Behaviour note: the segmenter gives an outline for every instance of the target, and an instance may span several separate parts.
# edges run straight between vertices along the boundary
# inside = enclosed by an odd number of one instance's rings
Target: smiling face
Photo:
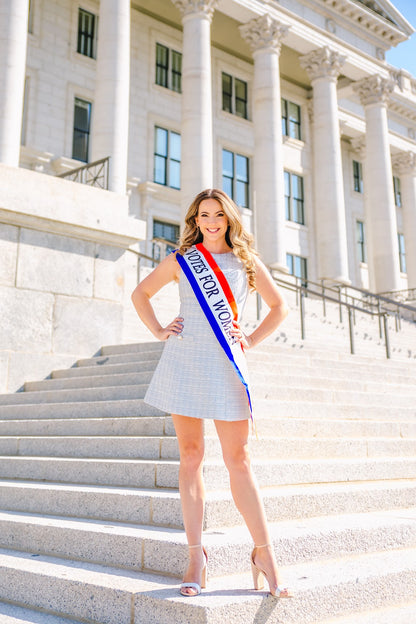
[[[216,242],[225,239],[226,232],[229,224],[228,219],[220,203],[215,199],[209,198],[202,201],[199,205],[198,214],[195,218],[195,222],[199,227],[204,241]]]

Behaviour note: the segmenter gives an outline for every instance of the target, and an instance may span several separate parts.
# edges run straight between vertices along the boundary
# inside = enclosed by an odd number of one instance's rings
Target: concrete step
[[[326,371],[328,376],[308,375],[308,371],[298,371],[294,374],[269,369],[265,371],[256,370],[250,373],[250,380],[252,385],[257,387],[273,385],[275,389],[284,389],[288,387],[298,388],[302,379],[302,387],[310,388],[314,390],[327,389],[356,391],[374,393],[411,394],[416,397],[416,388],[409,384],[409,378],[401,377],[401,383],[395,382],[387,377],[375,381],[369,374],[367,378],[362,374],[354,378],[346,378],[345,373],[341,376],[329,376],[330,371]],[[49,379],[35,382],[29,382],[24,385],[24,391],[28,393],[50,391],[124,386],[148,384],[152,378],[153,372],[136,372],[119,374],[111,374]]]
[[[18,405],[0,405],[0,420],[36,419],[53,418],[83,418],[81,417],[93,418],[145,416],[164,416],[165,413],[144,403],[143,399],[123,399],[111,401],[110,400],[81,402],[71,402]]]
[[[0,548],[16,550],[146,572],[154,572],[180,578],[187,563],[187,544],[183,531],[163,529],[132,524],[86,520],[0,511]],[[389,550],[393,543],[395,548],[416,548],[416,508],[364,514],[351,514],[305,519],[300,522],[279,522],[270,524],[270,532],[280,567],[334,557],[340,554],[348,555]],[[245,527],[233,527],[219,531],[207,531],[202,538],[209,553],[210,577],[233,574],[238,566],[249,571],[250,555],[253,545]]]
[[[1,624],[79,624],[79,620],[68,619],[63,617],[56,616],[46,613],[43,611],[35,611],[31,609],[24,608],[11,604],[0,602],[0,620]]]
[[[93,418],[147,416],[163,416],[165,413],[144,403],[143,399],[121,399],[119,400],[108,400],[12,405],[0,405],[0,420],[40,419],[51,418]],[[379,419],[384,421],[388,419],[413,420],[416,413],[416,407],[399,407],[394,405],[388,406],[382,404],[378,406],[369,405],[364,407],[359,403],[352,403],[331,405],[326,402],[298,401],[287,401],[267,398],[269,399],[257,399],[254,404],[254,412],[264,417],[279,415],[280,417],[295,418],[304,417],[306,413],[309,418],[326,418],[343,419],[354,418]]]
[[[178,476],[179,464],[178,460],[126,459],[109,459],[36,457],[10,456],[1,456],[0,461],[0,478],[30,481],[44,481],[128,487],[153,488],[153,487],[178,489]],[[346,459],[332,458],[328,459],[286,460],[253,459],[252,464],[261,487],[274,487],[278,485],[325,483],[338,483],[346,481],[360,481],[410,479],[416,474],[416,457],[405,458],[364,458]],[[204,476],[207,489],[227,488],[230,481],[222,460],[207,460],[204,465]]]
[[[140,416],[139,417],[103,418],[88,418],[5,420],[0,421],[0,436],[50,436],[67,435],[71,436],[118,435],[124,436],[165,435],[174,436],[175,432],[171,416],[150,417]],[[261,438],[276,437],[343,438],[367,438],[376,437],[409,439],[416,438],[416,422],[411,421],[391,420],[381,421],[358,419],[328,419],[264,417],[258,416],[256,420],[257,429]],[[214,423],[208,419],[205,423],[205,434],[215,437],[216,433]]]
[[[152,373],[156,368],[158,360],[155,360],[151,362],[144,362],[139,365],[135,362],[114,364],[115,365],[108,364],[99,368],[96,366],[85,366],[62,369],[52,371],[50,377],[53,379],[66,379],[82,377],[84,376],[89,377],[109,375],[127,374],[131,373],[138,374]]]
[[[172,622],[184,624],[223,624],[225,616],[229,622],[251,622],[261,613],[262,619],[270,624],[311,624],[328,617],[353,613],[367,607],[380,607],[391,604],[392,595],[397,601],[414,597],[416,590],[416,549],[400,549],[385,553],[375,553],[297,565],[281,568],[281,575],[285,585],[291,586],[296,594],[296,599],[277,601],[267,596],[267,591],[252,591],[252,578],[247,574],[210,579],[207,591],[195,598],[184,598],[178,595],[178,582],[173,579],[90,564],[41,556],[37,557],[4,549],[0,555],[0,599],[6,594],[7,598],[22,605],[51,610],[58,614],[102,624],[158,624]]]
[[[36,483],[1,480],[0,485],[0,510],[73,517],[75,509],[78,517],[181,529],[183,525],[179,493],[172,490],[82,485],[53,483]],[[389,510],[416,507],[416,484],[411,480],[383,481],[310,485],[293,485],[265,488],[262,492],[268,519],[272,522],[327,515]],[[242,520],[231,499],[229,491],[208,491],[204,529],[209,530],[240,525]]]
[[[122,385],[120,386],[148,384],[152,377],[154,371],[144,372],[136,372],[131,373],[74,377],[62,378],[56,378],[33,382],[28,382],[24,384],[24,392],[47,391],[66,390],[84,388],[93,388]]]
[[[0,405],[23,405],[43,403],[50,403],[83,402],[106,401],[136,399],[142,399],[147,389],[147,384],[133,384],[135,385],[109,386],[94,388],[84,388],[53,390],[29,392],[21,392],[13,394],[6,394],[0,395]]]
[[[1,436],[0,441],[0,454],[4,456],[72,457],[128,459],[179,459],[179,452],[177,438],[172,436],[38,436]],[[255,459],[325,459],[332,458],[416,457],[416,438],[403,439],[379,438],[360,439],[356,437],[343,439],[329,438],[285,437],[270,437],[257,440],[252,439],[249,444],[251,457]],[[221,449],[216,437],[205,436],[205,455],[207,459],[221,457]]]
[[[389,606],[379,609],[367,611],[364,613],[355,613],[351,615],[335,618],[325,619],[325,621],[321,620],[319,624],[414,624],[416,621],[416,600],[409,603],[399,605]]]

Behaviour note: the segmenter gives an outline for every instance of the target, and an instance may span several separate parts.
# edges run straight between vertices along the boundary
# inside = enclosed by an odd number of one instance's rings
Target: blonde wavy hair
[[[189,208],[185,218],[185,227],[179,242],[178,252],[182,255],[191,247],[196,244],[202,242],[203,238],[195,220],[198,215],[199,207],[202,201],[209,199],[215,199],[221,206],[228,220],[229,225],[226,234],[226,242],[231,247],[234,254],[244,265],[247,275],[248,283],[250,290],[255,290],[256,286],[256,269],[253,256],[258,254],[253,247],[253,237],[244,229],[239,210],[231,198],[223,191],[219,189],[206,189],[198,194],[193,201]]]

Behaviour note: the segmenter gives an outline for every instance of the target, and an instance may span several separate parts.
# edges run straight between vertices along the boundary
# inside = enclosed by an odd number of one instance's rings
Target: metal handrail
[[[327,301],[335,303],[341,307],[346,308],[348,316],[349,330],[350,350],[351,354],[355,354],[355,347],[353,327],[355,323],[355,310],[373,317],[377,317],[379,321],[380,333],[380,338],[384,338],[386,357],[391,358],[388,322],[389,312],[377,310],[373,312],[361,306],[343,301],[340,298],[332,297],[326,294],[312,291],[307,287],[296,283],[290,282],[279,277],[272,273],[273,278],[279,285],[288,290],[296,293],[297,304],[299,304],[300,317],[301,337],[303,341],[306,337],[305,318],[305,308],[304,301],[305,297],[311,294],[321,299],[325,302]]]
[[[108,191],[109,163],[110,157],[106,157],[101,159],[62,173],[57,175],[56,177],[63,178],[68,178],[72,181],[103,189]]]

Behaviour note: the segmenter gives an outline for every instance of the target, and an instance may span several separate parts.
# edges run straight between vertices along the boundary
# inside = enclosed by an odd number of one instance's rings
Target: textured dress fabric
[[[250,417],[246,391],[214,334],[185,275],[181,271],[179,280],[180,310],[179,314],[183,319],[182,339],[172,335],[167,340],[159,362],[145,396],[145,402],[166,412],[191,417],[230,421],[245,420]],[[238,320],[240,320],[248,292],[247,276],[243,263],[232,253],[212,254],[227,280],[233,293],[238,309]]]

